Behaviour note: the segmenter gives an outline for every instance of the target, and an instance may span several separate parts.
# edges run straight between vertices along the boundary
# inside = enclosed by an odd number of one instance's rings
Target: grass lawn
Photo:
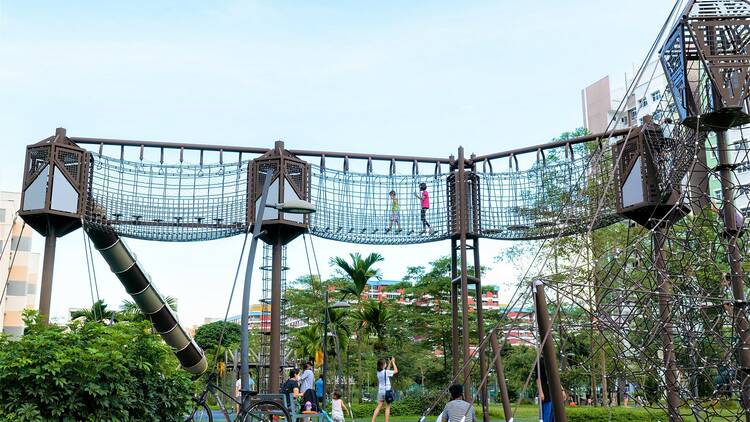
[[[531,405],[521,405],[516,412],[514,422],[538,422],[539,407]],[[415,415],[411,416],[391,416],[389,420],[392,422],[418,422],[419,415]],[[351,422],[370,422],[371,418],[371,415],[360,415],[354,414],[355,418]],[[497,412],[502,416],[502,408],[498,406],[497,411],[493,405],[491,412],[494,416]],[[428,416],[425,420],[425,422],[435,422],[437,416]],[[494,417],[490,418],[492,422],[498,422],[505,420],[501,417]],[[381,413],[375,422],[384,422],[384,417],[381,411]],[[481,415],[478,414],[478,419],[481,422]]]

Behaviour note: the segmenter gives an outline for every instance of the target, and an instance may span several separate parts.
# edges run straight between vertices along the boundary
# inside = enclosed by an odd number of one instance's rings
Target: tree
[[[102,322],[106,320],[113,321],[116,316],[116,311],[108,310],[106,304],[103,300],[99,300],[94,303],[90,309],[83,309],[71,311],[70,316],[72,320],[83,318],[87,321],[96,322]]]
[[[24,317],[27,328],[25,335],[16,341],[0,335],[0,420],[14,421],[81,420],[99,420],[118,421],[137,420],[182,421],[190,403],[192,386],[188,374],[180,369],[172,350],[152,331],[146,322],[133,323],[125,322],[107,325],[92,321],[73,321],[65,327],[44,324],[36,311],[26,311]]]
[[[353,295],[358,302],[360,300],[369,280],[373,278],[381,279],[381,273],[379,269],[374,268],[374,265],[384,260],[383,256],[378,253],[370,253],[367,257],[363,259],[360,253],[350,253],[351,264],[341,257],[335,257],[333,260],[334,265],[338,267],[340,271],[344,273],[350,282],[349,285],[341,290],[344,295]]]
[[[353,295],[357,303],[357,307],[361,312],[361,301],[362,295],[366,288],[368,281],[373,278],[381,279],[381,271],[373,266],[385,259],[378,253],[370,253],[366,258],[362,258],[361,254],[357,253],[350,253],[351,264],[341,257],[336,257],[332,259],[332,265],[338,267],[339,272],[345,279],[349,283],[341,291],[345,298],[349,295]],[[358,341],[358,371],[359,379],[362,380],[362,347],[364,346],[362,341]],[[362,332],[357,332],[357,340],[362,338]]]
[[[222,321],[217,321],[203,325],[197,328],[194,339],[199,346],[204,349],[216,349],[220,344],[219,342],[221,338],[221,345],[225,347],[236,345],[240,342],[241,332],[241,326],[235,323]]]
[[[116,316],[118,320],[139,321],[143,321],[147,319],[146,315],[141,310],[139,306],[134,301],[126,299],[121,303],[119,311]],[[168,296],[164,297],[165,302],[173,311],[177,312],[177,301],[174,297]]]
[[[322,351],[322,330],[320,325],[309,325],[309,326],[297,329],[293,333],[293,345],[298,357],[302,357],[306,361],[314,361],[316,354]]]
[[[358,324],[359,331],[363,333],[375,336],[377,340],[374,345],[375,352],[384,352],[387,348],[385,342],[385,337],[386,331],[389,325],[393,320],[393,314],[388,308],[385,301],[379,301],[367,300],[363,305],[355,314]]]

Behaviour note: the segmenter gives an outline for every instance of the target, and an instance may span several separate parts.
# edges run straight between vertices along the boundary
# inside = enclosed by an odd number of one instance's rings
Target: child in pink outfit
[[[430,235],[432,232],[431,225],[427,222],[426,215],[427,210],[430,208],[429,198],[429,194],[427,190],[427,186],[424,182],[419,185],[420,192],[415,194],[417,198],[421,200],[421,220],[423,227],[422,235],[423,234],[429,231]]]

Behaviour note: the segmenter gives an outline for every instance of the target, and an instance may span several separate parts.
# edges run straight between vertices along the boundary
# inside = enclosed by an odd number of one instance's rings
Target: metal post
[[[716,132],[719,157],[725,231],[728,235],[727,252],[730,268],[730,278],[735,305],[734,310],[736,328],[740,342],[737,355],[739,371],[738,375],[741,375],[741,392],[742,406],[745,410],[745,420],[750,422],[750,325],[748,321],[746,310],[746,299],[744,291],[744,274],[742,264],[742,254],[738,244],[739,228],[736,219],[737,210],[733,202],[734,195],[731,178],[731,166],[725,131]]]
[[[654,229],[652,233],[654,264],[656,271],[658,287],[658,302],[660,313],[661,332],[660,336],[662,344],[665,374],[666,392],[668,416],[670,421],[682,421],[679,411],[680,402],[678,393],[677,369],[672,336],[670,296],[672,292],[666,269],[666,262],[664,254],[664,247],[666,242],[665,223],[660,223]]]
[[[323,380],[323,389],[322,410],[326,410],[326,389],[328,365],[327,342],[328,333],[329,313],[329,296],[327,288],[324,292],[324,312],[323,335],[322,343],[323,351],[323,366],[322,370]]]
[[[56,250],[56,235],[54,225],[48,224],[47,234],[45,240],[45,247],[44,251],[42,275],[40,293],[39,312],[44,324],[49,322],[53,276]],[[18,242],[22,241],[19,234]]]
[[[513,422],[513,416],[506,382],[504,372],[504,367],[501,355],[501,351],[497,337],[496,330],[492,330],[490,334],[490,340],[493,356],[493,360],[501,396],[502,403],[505,420],[508,422]]]
[[[467,253],[467,214],[468,206],[466,184],[465,160],[463,147],[459,147],[458,154],[458,172],[457,185],[458,199],[457,203],[459,215],[459,235],[460,257],[460,275],[461,301],[462,309],[461,314],[462,318],[463,374],[464,389],[471,398],[470,402],[473,403],[473,396],[471,388],[470,342],[469,319],[468,286]]]
[[[550,319],[547,309],[547,303],[544,291],[544,283],[538,280],[533,283],[535,299],[537,322],[540,338],[543,342],[542,347],[542,353],[544,360],[546,376],[553,406],[554,418],[556,422],[567,422],[567,417],[565,411],[565,406],[554,342],[551,334],[552,330]]]
[[[272,176],[268,173],[264,178],[264,182],[261,196],[254,223],[251,242],[248,256],[244,281],[241,314],[241,354],[240,359],[241,365],[240,369],[241,377],[241,405],[243,412],[249,405],[249,401],[245,399],[250,395],[249,380],[249,345],[248,334],[251,281],[258,240],[260,234],[268,192]]]
[[[458,275],[457,243],[455,239],[451,239],[451,314],[452,319],[451,332],[452,375],[452,379],[455,380],[458,375],[458,371],[460,367],[460,361],[461,355],[459,341],[459,332],[458,328],[459,324],[458,310],[459,306],[458,293],[458,285],[454,282]]]
[[[484,327],[482,302],[483,298],[481,280],[481,268],[480,264],[478,239],[474,238],[473,243],[474,271],[475,283],[475,287],[477,306],[476,310],[477,314],[477,336],[480,342],[479,356],[480,364],[480,373],[482,377],[487,373],[488,369],[484,343],[485,333]],[[482,403],[483,415],[483,422],[489,422],[490,417],[489,410],[488,389],[485,381],[481,386],[480,391],[480,395]]]
[[[271,318],[269,373],[269,377],[268,384],[270,392],[275,392],[279,390],[281,365],[280,361],[281,353],[281,322],[282,290],[281,281],[282,263],[283,245],[281,237],[278,235],[273,244],[272,255]]]

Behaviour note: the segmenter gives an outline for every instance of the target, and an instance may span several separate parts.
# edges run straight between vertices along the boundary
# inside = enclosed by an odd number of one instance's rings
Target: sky
[[[455,154],[459,145],[479,154],[543,143],[563,132],[582,126],[581,89],[608,74],[618,80],[642,61],[673,4],[665,0],[632,0],[628,2],[575,1],[355,2],[313,1],[140,1],[114,2],[0,1],[0,190],[20,191],[25,146],[52,135],[56,127],[66,127],[69,136],[193,142],[212,144],[271,147],[276,140],[283,140],[288,148],[435,156]],[[159,290],[178,299],[180,320],[189,325],[202,323],[205,317],[224,317],[243,239],[237,238],[186,244],[127,241]],[[52,318],[64,319],[70,308],[91,306],[82,234],[79,230],[58,240],[52,299]],[[352,252],[381,252],[385,257],[381,272],[386,279],[401,279],[408,266],[423,265],[450,253],[447,241],[417,246],[366,246],[314,239],[322,275],[330,275],[329,257]],[[493,260],[509,243],[483,240],[481,260],[490,269],[483,283],[507,286],[514,280],[511,265]],[[128,296],[98,254],[94,258],[100,297],[114,307]],[[289,280],[307,273],[308,263],[301,240],[289,244]],[[239,314],[239,293],[230,308],[230,314]],[[259,295],[260,281],[253,279],[253,298]],[[36,236],[34,248],[41,251],[43,238]]]

